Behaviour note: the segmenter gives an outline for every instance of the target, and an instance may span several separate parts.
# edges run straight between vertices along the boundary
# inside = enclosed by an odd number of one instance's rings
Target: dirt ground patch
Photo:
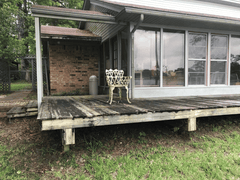
[[[71,150],[70,153],[74,153],[78,163],[80,167],[83,167],[85,163],[82,159],[83,155],[88,155],[94,153],[103,153],[108,154],[113,158],[122,155],[126,155],[131,150],[157,146],[160,145],[167,147],[173,147],[180,151],[184,151],[187,147],[190,151],[195,149],[187,144],[194,138],[205,135],[214,136],[219,136],[219,131],[239,131],[240,115],[234,116],[225,116],[217,117],[199,118],[197,121],[197,126],[198,130],[195,132],[186,132],[186,120],[172,121],[170,124],[165,122],[138,123],[134,124],[117,125],[97,127],[81,128],[76,129],[76,144],[71,146]],[[9,122],[7,118],[0,118],[0,143],[10,148],[25,147],[25,150],[12,159],[15,163],[16,168],[21,166],[23,172],[29,172],[37,174],[41,176],[47,171],[51,171],[51,164],[58,166],[59,164],[63,164],[68,162],[69,153],[63,153],[62,148],[60,130],[48,131],[41,131],[41,123],[34,117],[30,118],[21,118],[15,119]]]

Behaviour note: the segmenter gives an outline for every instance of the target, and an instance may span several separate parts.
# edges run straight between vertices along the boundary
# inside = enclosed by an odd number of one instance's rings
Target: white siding
[[[160,8],[170,10],[187,12],[203,14],[218,16],[222,16],[232,18],[240,18],[240,1],[236,1],[231,0],[232,4],[236,3],[235,6],[226,5],[222,4],[208,2],[195,0],[106,0],[104,1],[122,3],[133,4],[142,6],[146,6],[156,8]],[[225,0],[226,2],[230,2],[230,0]]]

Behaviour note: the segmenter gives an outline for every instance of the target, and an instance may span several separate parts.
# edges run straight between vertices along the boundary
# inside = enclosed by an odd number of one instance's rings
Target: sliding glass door
[[[184,45],[185,33],[181,31],[176,31],[164,30],[163,33],[163,54],[162,67],[163,83],[163,87],[171,87],[184,86],[185,84],[185,67],[184,69],[185,63],[185,54]]]

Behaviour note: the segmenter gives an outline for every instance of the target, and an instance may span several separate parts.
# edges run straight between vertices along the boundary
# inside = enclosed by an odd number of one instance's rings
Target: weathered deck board
[[[52,116],[52,112],[51,114],[52,108],[49,106],[52,106],[50,102],[49,103],[49,99],[45,99],[42,103],[40,108],[40,112],[39,112],[38,116],[40,116],[42,120],[53,119],[55,119],[55,116]]]
[[[92,126],[116,124],[153,121],[160,120],[182,119],[184,118],[193,119],[197,117],[220,115],[239,114],[240,112],[240,96],[212,96],[172,98],[150,99],[133,99],[130,104],[123,101],[119,103],[115,101],[110,106],[107,102],[108,98],[107,96],[76,96],[72,97],[45,97],[42,104],[37,119],[42,120],[42,124],[46,125],[43,130],[63,128],[71,128]]]
[[[37,108],[38,106],[37,101],[36,100],[33,100],[29,101],[29,102],[26,106],[26,108]]]
[[[94,101],[90,101],[91,107],[92,108],[98,112],[102,115],[115,115],[120,113],[115,111],[114,111],[107,108],[106,107],[104,103],[103,105],[101,101],[97,101],[93,100]]]
[[[155,112],[168,111],[172,111],[172,109],[169,105],[169,104],[164,103],[163,101],[159,102],[156,102],[156,100],[152,101],[146,100],[147,101],[139,100],[140,101],[135,100],[131,100],[132,104],[133,105],[139,107],[139,108],[148,109],[148,112]]]
[[[82,117],[91,117],[100,115],[99,113],[93,110],[85,105],[78,101],[73,98],[69,99],[69,103],[70,101],[78,111],[75,112],[81,111],[78,113],[81,114]]]
[[[7,115],[17,114],[21,114],[26,112],[24,107],[13,107],[8,113],[7,111]]]
[[[208,109],[196,110],[173,112],[148,113],[142,114],[134,114],[130,116],[128,115],[103,116],[101,116],[90,118],[80,119],[82,118],[77,118],[73,120],[65,119],[67,120],[48,120],[42,121],[42,130],[52,130],[56,129],[73,128],[86,127],[95,126],[99,126],[117,124],[135,123],[144,122],[160,121],[165,120],[171,120],[182,119],[186,118],[187,119],[193,117],[200,117],[213,116],[226,115],[239,114],[240,112],[240,108],[238,107],[234,107],[232,108],[226,108]]]

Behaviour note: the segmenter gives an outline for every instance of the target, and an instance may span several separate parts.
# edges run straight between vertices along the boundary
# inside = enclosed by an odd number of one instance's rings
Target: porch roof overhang
[[[240,19],[236,18],[223,17],[217,16],[213,16],[205,14],[196,14],[184,12],[179,12],[166,10],[150,9],[146,9],[131,7],[125,7],[116,17],[116,21],[120,21],[125,22],[127,21],[132,22],[138,22],[141,14],[144,14],[144,20],[141,24],[150,25],[155,25],[181,27],[197,28],[206,29],[220,30],[229,31],[240,31]]]
[[[122,4],[117,7],[121,9],[115,17],[110,15],[95,11],[85,10],[72,9],[56,7],[37,5],[32,5],[32,15],[35,17],[42,17],[58,19],[75,20],[75,21],[86,22],[99,23],[117,25],[127,25],[128,22],[132,22],[139,23],[139,17],[142,13],[144,16],[144,20],[141,24],[150,25],[164,25],[168,26],[198,28],[211,29],[231,31],[240,31],[240,18],[233,18],[222,16],[215,16],[207,14],[202,14],[171,10],[167,9],[154,8],[138,6],[133,7],[128,5],[124,6],[123,2]],[[109,3],[102,1],[101,2],[93,1],[93,4],[103,6]]]
[[[117,24],[115,20],[115,17],[98,12],[94,11],[83,10],[64,8],[48,6],[37,5],[33,5],[31,9],[32,11],[32,16],[37,17],[41,17],[57,19],[62,19],[78,21],[84,21],[91,22],[100,23]]]
[[[90,0],[90,3],[95,6],[106,7],[118,13],[115,17],[115,22],[133,22],[137,23],[139,20],[141,14],[145,15],[144,16],[144,20],[141,25],[165,26],[194,28],[198,29],[208,29],[228,31],[240,31],[240,20],[239,16],[228,15],[224,15],[214,14],[215,13],[210,14],[202,12],[198,12],[179,10],[162,8],[158,7],[153,7],[134,4],[130,4],[131,2],[127,3],[117,2],[105,0]],[[224,1],[219,2],[219,1],[212,0],[211,3],[215,3],[224,5],[233,6],[239,9],[240,4],[232,3]],[[207,2],[207,0],[201,0]]]
[[[101,41],[101,37],[98,36],[94,34],[87,30],[82,30],[75,28],[71,28],[52,26],[41,26],[41,39],[54,39],[71,40],[75,40],[92,41]]]

